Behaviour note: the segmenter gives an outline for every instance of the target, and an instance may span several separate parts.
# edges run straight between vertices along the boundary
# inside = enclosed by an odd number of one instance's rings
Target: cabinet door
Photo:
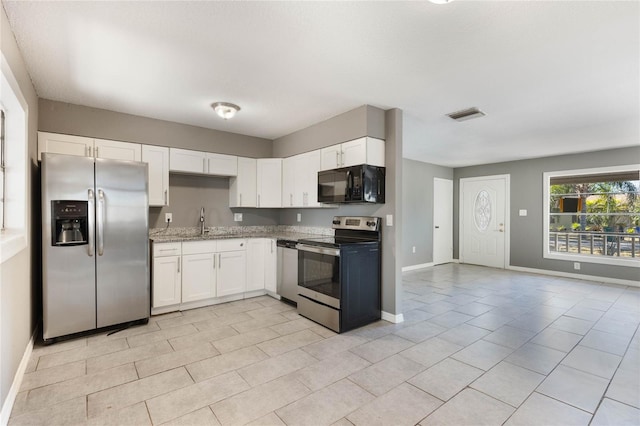
[[[118,160],[141,161],[141,145],[139,144],[124,142],[98,139],[94,139],[94,154],[95,158],[113,159]]]
[[[229,200],[229,207],[256,207],[257,189],[256,173],[257,161],[252,158],[238,157],[238,172],[236,177],[231,177],[230,181]]]
[[[297,180],[296,171],[296,158],[299,156],[294,156],[283,159],[282,164],[282,207],[293,207],[297,205],[294,202],[294,194],[296,191],[296,178]]]
[[[207,173],[211,175],[226,176],[237,176],[238,168],[237,156],[221,154],[206,153]]]
[[[342,158],[341,167],[348,167],[354,165],[364,164],[367,163],[367,138],[360,138],[355,140],[347,142],[341,144],[342,153],[341,156]]]
[[[182,272],[182,303],[191,302],[215,297],[216,293],[214,261],[214,253],[183,255],[182,260],[183,265]]]
[[[264,263],[264,288],[273,293],[277,293],[277,254],[276,241],[273,239],[265,239],[264,252],[265,256]]]
[[[205,153],[201,152],[174,148],[170,148],[170,166],[169,170],[171,171],[187,173],[202,174],[206,173],[206,158]]]
[[[317,207],[321,205],[317,200],[317,193],[318,171],[320,170],[321,156],[321,152],[317,150],[303,154],[301,159],[300,182],[300,189],[297,191],[301,194],[302,200],[302,205],[305,207]]]
[[[247,278],[246,291],[260,290],[265,288],[265,243],[268,239],[248,239],[247,258]]]
[[[152,307],[156,308],[166,306],[177,304],[181,303],[181,285],[180,256],[168,256],[164,257],[157,257],[153,259],[153,273],[152,296]]]
[[[93,152],[94,140],[91,138],[67,135],[43,132],[38,132],[38,159],[41,160],[41,155],[43,152],[54,153],[78,156],[92,156]]]
[[[244,292],[246,287],[246,251],[234,251],[218,253],[217,272],[217,297],[221,297],[229,295],[239,294]]]
[[[281,207],[282,199],[282,159],[257,159],[257,207]]]
[[[341,145],[339,144],[320,149],[321,151],[321,170],[328,170],[337,168],[341,166]]]
[[[142,145],[142,161],[148,163],[148,180],[149,206],[164,206],[169,205],[169,148],[145,145]]]

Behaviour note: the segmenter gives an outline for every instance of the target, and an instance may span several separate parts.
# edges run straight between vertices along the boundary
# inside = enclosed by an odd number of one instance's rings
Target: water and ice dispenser
[[[88,228],[88,201],[51,200],[51,204],[52,224],[51,228],[52,232],[51,238],[53,246],[70,246],[87,244]]]

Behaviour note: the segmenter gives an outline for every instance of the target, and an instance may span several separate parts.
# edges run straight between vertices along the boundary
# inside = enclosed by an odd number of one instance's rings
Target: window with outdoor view
[[[640,265],[640,169],[638,165],[631,166],[551,173],[545,173],[546,224],[545,229],[545,257],[555,258],[580,257],[580,260],[600,263]]]

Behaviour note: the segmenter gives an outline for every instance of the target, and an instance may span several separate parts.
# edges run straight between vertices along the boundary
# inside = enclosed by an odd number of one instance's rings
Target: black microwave
[[[360,165],[323,171],[318,172],[318,202],[325,203],[379,203],[381,204],[385,202],[385,168],[364,164]]]

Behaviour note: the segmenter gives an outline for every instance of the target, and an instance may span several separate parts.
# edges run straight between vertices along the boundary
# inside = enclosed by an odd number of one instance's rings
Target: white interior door
[[[506,252],[505,247],[507,239],[508,229],[507,225],[508,187],[509,179],[508,175],[477,178],[460,179],[460,258],[461,262],[486,266],[502,268],[508,263],[505,258]]]
[[[433,213],[433,264],[441,264],[451,262],[453,258],[453,181],[448,179],[434,178]]]

